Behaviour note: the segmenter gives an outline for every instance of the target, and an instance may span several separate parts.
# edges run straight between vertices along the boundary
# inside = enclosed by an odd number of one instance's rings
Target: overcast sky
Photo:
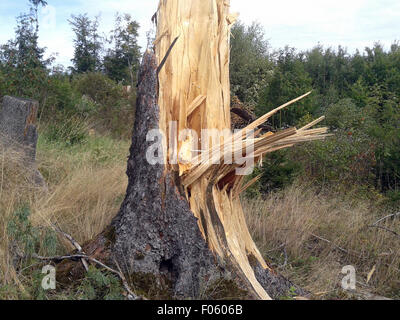
[[[400,40],[400,0],[282,0],[278,1],[258,0],[231,0],[231,12],[239,12],[241,20],[249,24],[254,21],[261,23],[265,29],[267,38],[273,48],[278,48],[288,45],[300,49],[308,49],[320,43],[326,47],[342,45],[352,52],[357,48],[362,50],[367,46],[371,46],[378,41],[388,49],[395,40]],[[101,32],[107,33],[113,28],[115,12],[130,13],[140,24],[140,45],[146,47],[146,33],[151,27],[150,19],[156,10],[159,0],[47,0],[50,5],[41,12],[40,45],[48,48],[48,53],[58,53],[57,63],[68,66],[73,55],[73,34],[67,20],[73,14],[88,13],[91,17],[101,14]],[[0,44],[5,42],[14,36],[15,18],[19,13],[26,12],[28,0],[0,0]]]

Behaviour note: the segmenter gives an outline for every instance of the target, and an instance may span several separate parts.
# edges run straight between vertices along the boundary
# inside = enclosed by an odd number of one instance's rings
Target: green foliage
[[[372,168],[376,160],[373,145],[370,138],[366,133],[367,127],[371,125],[371,119],[369,115],[358,108],[351,99],[342,99],[337,104],[333,104],[326,109],[326,123],[334,135],[324,141],[316,142],[300,146],[292,150],[288,151],[291,159],[296,159],[302,164],[309,176],[323,183],[343,183],[347,185],[352,184],[369,183],[373,183],[374,179]]]
[[[7,228],[7,232],[10,238],[15,241],[19,248],[23,251],[25,255],[30,256],[37,251],[36,245],[39,241],[39,236],[38,231],[31,224],[29,219],[30,213],[30,209],[25,206],[15,211],[8,224]]]
[[[13,285],[4,285],[0,284],[0,300],[10,300],[10,297],[17,297],[19,296],[19,292],[17,287]]]
[[[288,291],[286,296],[283,296],[278,299],[279,300],[294,300],[294,299],[297,295],[298,297],[297,290],[293,285]]]
[[[115,29],[111,32],[113,33],[111,40],[114,44],[113,48],[108,50],[107,54],[104,58],[104,67],[106,75],[111,79],[117,82],[121,82],[125,85],[132,85],[132,90],[136,82],[136,76],[139,67],[140,53],[140,48],[137,43],[139,24],[135,21],[133,21],[130,15],[126,13],[123,17],[117,13],[115,25]]]
[[[122,86],[117,84],[106,76],[100,73],[85,73],[74,78],[73,85],[78,94],[84,96],[82,100],[83,106],[89,106],[90,113],[96,120],[98,127],[106,129],[103,131],[111,131],[112,134],[118,137],[130,136],[133,123],[135,100],[135,95],[125,93]]]
[[[76,73],[95,72],[100,70],[101,66],[101,58],[100,54],[103,46],[102,39],[98,33],[99,23],[98,16],[93,20],[90,19],[87,14],[81,14],[77,16],[72,15],[69,21],[75,34],[74,45],[74,57],[72,61],[74,65],[73,72]]]
[[[272,65],[268,58],[268,43],[265,39],[265,33],[260,24],[253,23],[250,27],[239,22],[234,25],[231,31],[232,36],[231,41],[230,77],[232,94],[237,96],[243,102],[247,104],[255,105],[258,101],[260,89],[264,87],[269,76]]]
[[[87,73],[75,77],[73,83],[74,87],[80,95],[86,95],[93,101],[100,106],[107,108],[118,107],[121,97],[124,97],[122,86],[116,85],[117,84],[106,76],[100,73]]]
[[[338,103],[330,105],[327,109],[325,114],[326,116],[326,124],[333,130],[342,130],[350,132],[350,131],[354,131],[355,128],[359,128],[365,120],[365,116],[361,110],[355,105],[352,99],[341,99]]]
[[[5,93],[7,89],[7,85],[5,76],[2,70],[1,65],[0,66],[0,97]]]
[[[0,70],[3,75],[1,79],[3,90],[0,95],[15,95],[28,98],[33,98],[42,101],[44,98],[45,87],[47,82],[48,71],[46,67],[51,63],[53,59],[44,59],[44,49],[39,47],[38,42],[38,22],[33,10],[29,13],[20,15],[17,19],[17,26],[15,30],[15,39],[9,40],[7,44],[0,46]]]
[[[260,188],[261,193],[268,193],[275,190],[282,189],[291,184],[294,180],[301,172],[302,168],[299,163],[290,159],[287,155],[288,150],[282,150],[269,154],[265,157],[263,165],[261,169]]]
[[[398,125],[400,122],[400,102],[397,93],[391,92],[386,85],[374,85],[370,90],[365,109],[369,112],[373,120],[372,124],[368,127],[368,133],[374,143],[374,147],[376,156],[376,164],[374,168],[377,181],[377,187],[383,191],[398,191],[400,186],[400,129]]]
[[[7,225],[7,234],[10,239],[16,255],[20,256],[21,260],[22,266],[30,261],[33,254],[41,254],[50,256],[55,255],[59,247],[56,233],[51,229],[35,227],[31,224],[30,218],[30,210],[28,206],[23,206],[16,210],[10,218]]]
[[[276,53],[276,66],[273,71],[273,73],[266,86],[261,92],[259,101],[257,106],[256,113],[260,116],[295,98],[304,94],[312,89],[312,80],[307,73],[301,56],[297,55],[294,49],[286,47],[286,48]],[[315,105],[310,97],[299,102],[294,106],[290,107],[279,112],[276,116],[272,117],[272,124],[277,127],[292,126],[302,117],[308,113],[313,113],[315,110]]]
[[[260,181],[260,185],[273,185],[272,189],[283,187],[292,180],[292,175],[297,169],[288,167],[288,172],[279,166],[279,162],[286,164],[288,160],[297,163],[296,167],[303,167],[307,176],[323,183],[331,183],[347,185],[353,184],[379,190],[387,194],[392,199],[397,199],[400,174],[400,111],[400,46],[395,42],[389,51],[385,52],[380,44],[376,44],[371,48],[366,48],[364,53],[357,52],[351,56],[342,46],[335,50],[318,46],[306,52],[299,52],[287,47],[266,57],[272,64],[272,70],[266,78],[265,86],[258,94],[259,98],[256,111],[259,116],[312,89],[314,93],[309,97],[271,118],[273,126],[280,128],[291,126],[301,127],[320,115],[326,115],[326,122],[334,136],[325,141],[306,144],[287,151],[284,156],[276,156],[277,160],[267,159],[266,168],[262,168],[264,182]],[[270,181],[266,171],[278,179],[274,182]],[[271,191],[268,186],[263,192]],[[284,181],[283,177],[288,177],[288,182]],[[232,53],[240,57],[240,53]]]
[[[115,276],[107,272],[103,272],[96,268],[92,266],[90,266],[85,278],[81,283],[78,289],[78,299],[89,300],[124,300],[123,292],[124,292],[119,279]]]
[[[74,89],[68,77],[63,75],[54,75],[49,78],[48,84],[46,88],[47,94],[46,104],[44,108],[42,108],[42,116],[50,117],[54,117],[54,113],[58,113],[60,112],[69,114],[79,112],[80,97],[79,93]]]

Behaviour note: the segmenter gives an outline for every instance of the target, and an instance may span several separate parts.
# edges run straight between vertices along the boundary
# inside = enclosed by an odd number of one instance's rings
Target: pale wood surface
[[[230,29],[238,16],[229,12],[229,0],[161,0],[157,14],[157,35],[155,43],[155,51],[159,63],[166,62],[159,74],[159,87],[160,127],[168,136],[168,146],[172,137],[170,133],[170,121],[177,121],[178,132],[184,129],[194,129],[200,138],[202,129],[231,129],[230,108],[229,58],[229,47]],[[201,154],[193,157],[191,166],[187,162],[178,164],[179,173],[192,211],[198,219],[199,228],[212,251],[221,262],[232,264],[260,299],[270,299],[267,289],[257,280],[251,260],[255,260],[266,270],[271,271],[252,239],[246,223],[239,195],[258,179],[256,178],[244,186],[244,177],[235,175],[238,164],[229,164],[213,165],[214,161],[205,162]],[[262,134],[257,128],[278,112],[311,94],[309,92],[279,107],[258,119],[239,132],[231,136],[231,141],[222,141],[209,147],[209,153],[212,160],[223,161],[225,156],[245,152],[245,142],[254,142],[255,152],[253,156],[256,163],[262,163],[262,157],[267,153],[292,146],[297,143],[326,138],[327,128],[309,129],[323,120],[323,117],[298,130],[293,128],[277,133],[270,132]],[[191,160],[187,155],[190,150],[191,138],[178,144],[179,150],[185,154],[185,160]],[[254,137],[247,137],[248,130],[257,130]],[[166,171],[178,168],[168,165]],[[172,149],[165,156],[171,158]],[[177,39],[171,51],[171,44]],[[165,59],[167,52],[169,56]]]

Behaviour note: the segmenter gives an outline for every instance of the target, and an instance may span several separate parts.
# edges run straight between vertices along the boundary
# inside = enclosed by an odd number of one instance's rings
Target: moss
[[[292,286],[287,292],[286,295],[284,295],[278,298],[278,300],[295,300],[295,298],[298,294],[297,295],[297,291],[296,287]]]
[[[129,276],[130,284],[137,295],[143,296],[151,300],[173,300],[173,293],[172,289],[173,285],[171,281],[165,277],[162,276],[160,277],[150,273],[146,273],[136,272],[138,273],[133,273]]]
[[[251,298],[249,292],[239,287],[237,283],[233,280],[225,279],[226,278],[221,278],[210,284],[205,293],[205,298],[209,300],[245,300]]]

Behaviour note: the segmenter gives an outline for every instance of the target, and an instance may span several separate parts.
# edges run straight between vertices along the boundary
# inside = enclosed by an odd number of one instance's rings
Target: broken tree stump
[[[22,160],[26,168],[26,170],[31,171],[33,180],[38,186],[45,187],[46,185],[42,176],[36,167],[36,149],[38,137],[36,126],[37,113],[39,104],[34,100],[18,98],[16,97],[6,96],[3,97],[2,106],[0,113],[0,143],[4,149],[11,148],[21,153]]]
[[[131,281],[133,289],[145,278],[155,279],[158,284],[167,283],[171,296],[181,298],[199,298],[206,287],[219,279],[232,279],[240,289],[244,289],[250,298],[266,300],[286,295],[293,286],[291,282],[276,273],[263,258],[251,236],[246,223],[239,195],[252,183],[245,184],[244,172],[248,165],[261,163],[265,154],[303,142],[325,139],[327,128],[309,129],[324,119],[318,119],[300,129],[292,128],[276,133],[272,132],[264,133],[260,128],[272,115],[310,94],[297,98],[256,120],[238,132],[231,133],[229,67],[229,49],[230,29],[237,16],[229,13],[229,0],[161,0],[156,14],[157,30],[154,51],[147,51],[143,58],[138,80],[137,105],[134,130],[127,171],[129,182],[125,199],[118,214],[108,228],[95,239],[84,246],[84,250],[87,254],[108,264],[117,264]],[[209,143],[209,135],[202,136],[202,132],[216,132],[228,133]],[[67,270],[66,278],[80,272],[64,265],[62,270]],[[249,144],[253,151],[247,152]],[[237,160],[230,163],[229,158]],[[299,295],[304,293],[298,288]]]

